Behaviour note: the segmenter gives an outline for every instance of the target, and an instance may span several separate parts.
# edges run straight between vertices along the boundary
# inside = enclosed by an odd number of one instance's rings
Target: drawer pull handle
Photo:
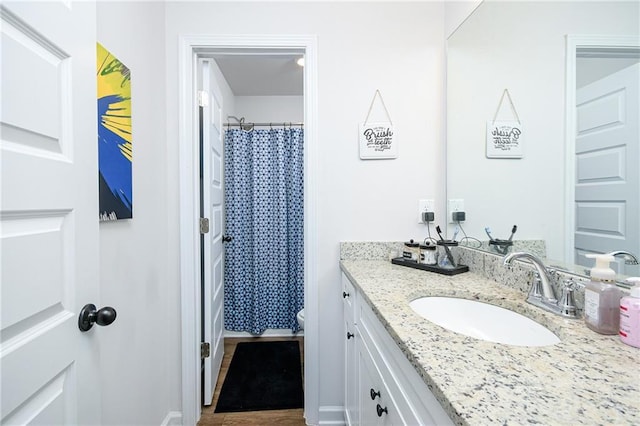
[[[349,332],[347,332],[347,339],[349,339],[355,336],[354,335],[354,334]]]
[[[343,291],[343,298],[346,298],[350,296],[350,294],[346,292]]]
[[[376,392],[375,391],[372,387],[370,390],[370,395],[372,400],[375,400],[376,397],[380,397],[381,396],[380,391]]]
[[[376,410],[377,410],[378,417],[382,417],[382,415],[383,413],[388,414],[388,412],[387,407],[382,408],[380,405],[381,404],[377,404]]]

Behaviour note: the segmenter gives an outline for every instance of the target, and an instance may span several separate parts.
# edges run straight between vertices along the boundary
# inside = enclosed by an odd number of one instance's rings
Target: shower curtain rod
[[[305,124],[302,122],[278,122],[262,123],[244,122],[240,123],[229,123],[231,122],[224,123],[225,126],[232,127],[230,126],[242,127],[246,126],[263,127],[267,126],[271,127],[276,126],[276,127],[291,126],[289,127],[298,126],[302,126]]]

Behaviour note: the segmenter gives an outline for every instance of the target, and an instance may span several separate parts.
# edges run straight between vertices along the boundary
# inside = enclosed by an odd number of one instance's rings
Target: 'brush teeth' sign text
[[[360,159],[381,158],[397,158],[397,143],[394,138],[394,134],[393,125],[388,122],[379,122],[377,123],[364,123],[360,124],[359,140],[360,144]]]
[[[489,158],[523,158],[523,136],[522,125],[517,121],[495,121],[491,120],[487,121],[486,144],[486,156]]]

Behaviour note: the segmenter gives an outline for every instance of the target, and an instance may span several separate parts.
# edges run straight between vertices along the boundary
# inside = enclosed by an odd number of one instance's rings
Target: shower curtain
[[[304,295],[303,214],[303,130],[298,128],[275,128],[266,130],[253,130],[249,132],[238,129],[226,130],[224,158],[225,174],[225,219],[226,233],[234,239],[225,245],[224,302],[226,330],[260,334],[269,328],[287,328],[295,332],[299,330],[296,315],[303,306]]]

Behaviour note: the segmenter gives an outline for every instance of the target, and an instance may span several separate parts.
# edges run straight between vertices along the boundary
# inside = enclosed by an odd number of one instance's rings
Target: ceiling
[[[301,54],[271,54],[261,55],[254,54],[250,55],[215,55],[214,58],[235,96],[303,96],[303,67],[297,65],[296,60],[302,56]]]

